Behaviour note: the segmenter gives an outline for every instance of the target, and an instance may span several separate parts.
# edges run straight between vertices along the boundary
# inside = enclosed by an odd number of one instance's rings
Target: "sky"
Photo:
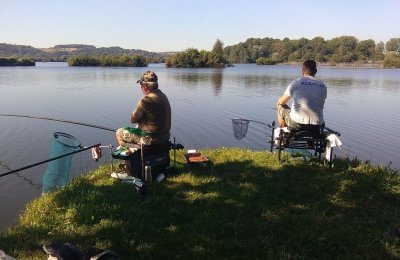
[[[400,38],[400,0],[394,0],[267,0],[153,0],[149,1],[131,0],[0,0],[0,43],[27,45],[37,48],[48,48],[60,44],[87,44],[99,47],[112,47],[117,46],[127,49],[138,49],[157,52],[172,51],[182,51],[188,48],[196,48],[200,50],[211,50],[216,40],[220,38],[225,47],[243,42],[250,38],[263,38],[268,37],[278,39],[288,38],[292,39],[322,37],[326,40],[345,35],[354,36],[359,40],[373,39],[376,43],[381,41],[385,43],[392,38]]]

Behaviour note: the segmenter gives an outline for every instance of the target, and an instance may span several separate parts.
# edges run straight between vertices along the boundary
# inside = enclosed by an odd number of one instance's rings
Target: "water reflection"
[[[214,96],[220,95],[223,85],[223,69],[208,69],[198,70],[194,69],[193,71],[181,70],[176,69],[173,74],[167,74],[167,77],[169,77],[175,82],[180,82],[180,86],[190,89],[196,89],[199,87],[203,88],[209,86],[211,86],[214,92]]]
[[[222,88],[223,75],[222,70],[216,70],[218,71],[214,71],[211,75],[211,80],[214,91],[214,95],[218,97],[221,92]]]
[[[181,82],[185,85],[195,85],[192,83],[196,83],[207,80],[207,75],[203,75],[198,73],[174,73],[176,74],[169,75],[174,81]],[[189,83],[191,84],[188,84]]]
[[[169,96],[173,112],[172,136],[188,148],[243,147],[258,150],[268,149],[267,137],[269,130],[256,125],[250,125],[247,136],[238,142],[233,136],[231,118],[242,117],[269,123],[276,119],[276,111],[271,109],[290,82],[300,76],[301,66],[258,66],[253,64],[243,65],[218,70],[212,69],[171,69],[160,66],[145,68],[81,68],[69,67],[65,64],[40,64],[34,68],[0,68],[0,112],[7,114],[26,114],[86,122],[115,128],[129,124],[129,114],[142,95],[135,82],[145,70],[154,70],[160,78],[160,88]],[[398,102],[398,95],[400,91],[400,74],[398,70],[381,70],[335,69],[323,67],[319,69],[317,76],[328,84],[328,98],[326,102],[326,119],[329,127],[341,132],[345,154],[375,163],[387,165],[392,161],[391,168],[400,169],[398,158],[400,151],[400,119],[397,114]],[[104,144],[115,144],[115,137],[112,133],[52,122],[43,122],[2,118],[0,136],[2,147],[0,169],[17,168],[23,158],[28,164],[47,158],[50,148],[52,132],[63,131],[77,137],[83,143],[91,145],[100,142]],[[28,178],[15,175],[6,180],[0,180],[3,188],[0,203],[7,203],[11,200],[16,201],[23,197],[27,201],[32,194],[37,194],[41,176],[46,169],[33,168]],[[85,171],[98,167],[89,157],[82,155],[82,166]],[[18,193],[12,196],[7,194],[18,189]],[[23,134],[25,129],[29,129],[29,135]],[[21,209],[25,201],[20,200]],[[79,163],[71,167],[79,168]],[[15,218],[14,213],[7,217]]]
[[[397,95],[400,91],[400,83],[399,81],[376,79],[365,79],[343,78],[331,78],[324,80],[328,86],[329,90],[328,96],[333,93],[348,94],[352,92],[360,92],[364,94],[368,91],[372,91],[375,95],[377,91],[385,90],[388,95],[390,92]]]
[[[395,93],[393,94],[397,94],[400,93],[400,84],[399,80],[383,80],[380,85],[385,91],[389,91]]]
[[[239,81],[243,81],[246,86],[250,88],[261,88],[259,87],[266,88],[270,88],[285,87],[290,84],[291,81],[295,79],[287,77],[283,77],[261,76],[250,76],[246,75],[248,76],[239,76],[237,77]]]
[[[38,183],[36,183],[32,180],[31,179],[26,177],[26,176],[21,175],[21,173],[17,172],[19,173],[15,173],[16,176],[21,179],[28,184],[33,188],[37,190],[41,190],[42,189],[42,185]]]
[[[36,190],[40,190],[41,188],[41,184],[38,184],[34,182],[34,181],[27,177],[20,174],[22,173],[19,172],[17,172],[13,174],[28,184],[32,187],[36,189]],[[12,169],[8,166],[0,161],[0,170],[1,168],[0,174],[4,174],[4,173],[12,171]],[[5,176],[1,177],[4,178]]]
[[[13,170],[11,168],[4,164],[0,161],[0,169],[3,169],[1,170],[5,169],[5,171],[8,171],[6,172]],[[2,172],[3,171],[0,172],[1,174]]]

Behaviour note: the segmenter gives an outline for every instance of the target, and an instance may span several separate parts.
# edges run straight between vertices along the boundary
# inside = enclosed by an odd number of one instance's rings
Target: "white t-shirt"
[[[283,94],[293,98],[293,103],[291,109],[290,115],[291,119],[300,124],[320,125],[324,123],[323,112],[325,100],[327,96],[327,87],[325,83],[320,80],[318,80],[311,76],[306,76],[295,80],[289,85]]]

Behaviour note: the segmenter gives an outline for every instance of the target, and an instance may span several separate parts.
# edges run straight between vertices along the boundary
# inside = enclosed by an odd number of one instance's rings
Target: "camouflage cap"
[[[140,79],[136,82],[139,83],[144,83],[148,85],[149,87],[154,88],[158,87],[158,78],[156,74],[152,71],[147,71],[145,72],[144,72]]]

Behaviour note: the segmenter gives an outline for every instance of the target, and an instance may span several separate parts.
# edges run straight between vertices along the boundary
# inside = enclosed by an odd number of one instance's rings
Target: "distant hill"
[[[95,49],[96,47],[92,45],[78,44],[65,44],[67,45],[63,44],[65,45],[56,45],[52,48],[77,48],[75,49],[83,48],[91,48]]]
[[[42,52],[40,51],[42,50],[29,46],[21,45],[17,45],[2,43],[0,43],[0,56],[3,57],[9,57],[13,55],[17,56],[32,55],[36,55]]]
[[[84,55],[96,56],[107,55],[125,55],[135,54],[142,55],[148,58],[153,62],[163,62],[166,56],[170,55],[172,53],[162,53],[152,52],[136,49],[124,49],[120,47],[102,47],[98,48],[92,45],[78,44],[68,44],[56,45],[50,48],[35,48],[30,46],[0,43],[0,58],[19,58],[32,59],[36,61],[65,61],[69,56]]]

